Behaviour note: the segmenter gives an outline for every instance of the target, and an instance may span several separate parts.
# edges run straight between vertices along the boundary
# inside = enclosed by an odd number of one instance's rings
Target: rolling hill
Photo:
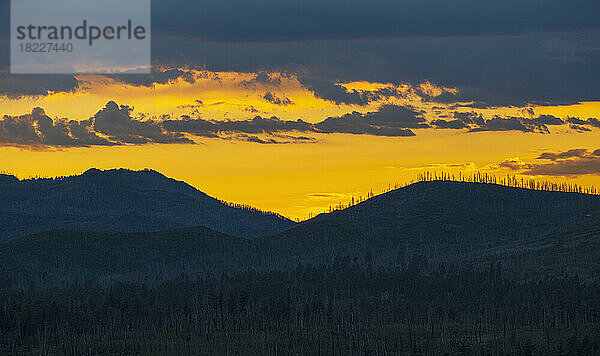
[[[18,275],[30,280],[43,275],[50,279],[97,278],[140,280],[171,277],[180,273],[199,274],[240,271],[250,268],[265,271],[293,269],[300,264],[328,264],[340,257],[349,257],[362,263],[385,266],[410,263],[416,256],[423,256],[433,263],[486,266],[500,262],[505,266],[525,278],[576,272],[588,277],[599,271],[600,261],[600,197],[584,194],[537,191],[489,184],[435,181],[417,183],[370,199],[350,208],[319,216],[268,236],[249,238],[234,236],[203,227],[171,229],[157,232],[118,232],[78,231],[63,229],[29,235],[0,245],[0,257],[5,268],[2,278],[14,279]]]
[[[90,169],[81,175],[54,179],[37,179],[19,180],[15,177],[4,175],[0,177],[0,241],[54,229],[123,232],[148,232],[183,227],[203,226],[218,231],[236,236],[255,237],[273,234],[293,226],[294,222],[274,214],[229,206],[183,182],[168,178],[155,171],[106,170]]]

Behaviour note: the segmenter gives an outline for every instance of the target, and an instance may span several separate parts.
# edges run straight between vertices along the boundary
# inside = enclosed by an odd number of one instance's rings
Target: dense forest
[[[162,283],[118,283],[104,284],[91,281],[79,281],[50,288],[3,289],[0,295],[0,353],[70,355],[99,354],[231,354],[387,355],[392,354],[421,355],[588,355],[600,353],[600,283],[596,280],[583,280],[571,275],[521,283],[514,280],[497,264],[481,270],[453,265],[432,267],[423,256],[416,256],[407,262],[399,260],[395,268],[374,267],[367,253],[362,261],[339,257],[332,265],[301,265],[288,272],[258,272],[251,269],[243,272],[201,277],[184,274]]]

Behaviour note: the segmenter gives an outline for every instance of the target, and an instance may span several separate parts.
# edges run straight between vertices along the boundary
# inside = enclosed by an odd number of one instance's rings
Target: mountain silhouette
[[[362,262],[382,266],[394,266],[422,255],[433,263],[486,266],[500,262],[507,268],[522,274],[524,278],[575,272],[585,276],[598,272],[600,257],[600,196],[572,193],[539,191],[489,184],[441,181],[416,183],[372,198],[352,207],[319,216],[299,224],[280,224],[289,228],[265,236],[250,238],[234,236],[205,227],[170,229],[164,231],[127,233],[122,232],[77,231],[65,227],[16,239],[0,245],[0,256],[11,275],[17,272],[32,278],[44,273],[55,278],[67,278],[65,271],[87,278],[95,277],[141,279],[151,276],[175,276],[182,272],[194,274],[241,271],[249,268],[264,271],[294,269],[300,264],[329,264],[341,257],[349,257]],[[83,175],[83,180],[90,176],[113,177],[133,175],[130,184],[148,184],[145,174],[157,178],[156,188],[170,181],[155,172],[138,173],[125,171],[101,172],[93,171]],[[179,181],[177,188],[202,194]],[[100,192],[90,183],[81,183],[96,195]],[[131,215],[127,218],[134,222],[140,217]]]
[[[218,231],[236,236],[253,237],[273,234],[293,226],[294,222],[274,214],[246,208],[232,207],[206,194],[183,182],[172,179],[152,170],[134,171],[119,169],[103,171],[96,169],[90,169],[81,175],[54,179],[37,179],[19,180],[15,177],[4,175],[0,177],[0,241],[38,232],[56,229],[123,232],[134,232],[155,231],[181,227],[203,226]]]
[[[324,221],[330,221],[355,226],[360,233],[376,238],[396,240],[400,239],[450,242],[451,240],[472,243],[479,242],[483,243],[538,236],[585,219],[600,217],[600,196],[585,194],[534,190],[493,184],[447,181],[432,181],[417,183],[379,195],[346,209],[319,215],[303,224],[318,224]]]

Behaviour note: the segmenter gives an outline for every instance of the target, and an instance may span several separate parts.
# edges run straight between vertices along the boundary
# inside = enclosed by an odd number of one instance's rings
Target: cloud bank
[[[15,116],[4,116],[0,121],[0,145],[75,147],[101,146],[135,144],[196,144],[194,137],[215,138],[267,144],[317,142],[310,134],[333,134],[337,133],[392,137],[410,137],[416,135],[415,130],[424,129],[459,130],[464,132],[515,131],[526,133],[550,133],[549,126],[566,126],[576,122],[584,127],[595,128],[597,120],[593,118],[583,119],[572,117],[565,120],[549,115],[542,115],[533,118],[497,116],[487,120],[475,112],[454,112],[452,120],[437,119],[429,121],[424,118],[425,112],[411,106],[386,104],[380,106],[378,110],[364,113],[356,111],[338,116],[328,117],[319,122],[311,123],[301,120],[282,120],[276,116],[268,117],[256,116],[247,120],[210,120],[201,118],[198,112],[204,105],[200,99],[188,107],[196,113],[196,118],[186,114],[177,119],[164,115],[160,118],[146,119],[144,114],[133,117],[133,108],[110,101],[89,119],[81,121],[49,117],[42,108],[34,108],[30,114]],[[557,153],[546,152],[538,158],[557,162],[565,159],[576,158],[593,158],[593,154],[581,149]],[[506,168],[517,169],[516,163],[504,162]],[[279,100],[275,105],[288,105],[278,102],[284,99],[273,96],[268,98]]]
[[[526,163],[517,159],[512,159],[506,160],[498,166],[517,171],[522,171],[521,174],[535,176],[572,176],[572,177],[584,175],[600,175],[600,149],[593,150],[578,148],[560,152],[544,152],[536,159],[550,162],[542,163]]]

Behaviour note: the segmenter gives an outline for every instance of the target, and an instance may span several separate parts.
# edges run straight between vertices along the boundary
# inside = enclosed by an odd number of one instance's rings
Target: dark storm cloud
[[[481,35],[486,34],[514,34],[543,31],[567,31],[599,27],[597,15],[600,11],[600,6],[596,0],[572,0],[567,3],[561,0],[506,0],[502,1],[480,0],[370,0],[305,0],[301,2],[273,0],[226,0],[218,1],[154,0],[152,4],[153,31],[220,42],[250,42],[293,41],[319,39],[346,39],[384,37]]]
[[[78,88],[78,82],[73,75],[27,75],[25,74],[13,75],[6,73],[0,73],[0,96],[7,96],[12,98],[24,96],[36,96],[47,95],[50,91],[55,92],[71,92]]]
[[[425,80],[459,89],[459,96],[446,95],[430,99],[444,102],[475,101],[474,106],[564,103],[598,99],[600,69],[596,64],[600,59],[599,13],[600,3],[592,0],[578,0],[574,2],[525,0],[492,1],[488,0],[322,1],[310,0],[299,3],[273,0],[213,2],[209,4],[178,0],[174,2],[165,0],[154,5],[156,34],[153,44],[155,60],[160,63],[193,64],[212,70],[232,70],[253,72],[286,70],[305,74],[301,81],[319,97],[336,102],[363,105],[371,100],[369,94],[347,93],[335,83],[362,80],[386,83],[421,83]],[[175,36],[160,41],[160,32],[167,32]],[[205,39],[193,43],[186,38]]]
[[[183,40],[177,38],[161,39],[159,35],[153,42],[153,55],[156,62],[176,66],[195,64],[209,70],[255,72],[266,71],[285,71],[299,74],[301,82],[318,97],[338,103],[363,104],[371,100],[370,94],[350,93],[336,83],[363,81],[395,84],[410,83],[415,86],[428,80],[433,84],[458,88],[458,95],[444,95],[431,99],[442,102],[474,102],[473,107],[534,104],[567,104],[587,100],[598,100],[600,67],[600,31],[591,30],[571,33],[538,33],[519,36],[495,36],[395,38],[339,41],[318,41],[251,43],[225,43]]]
[[[300,2],[273,0],[233,0],[217,1],[155,0],[152,4],[153,26],[152,55],[155,66],[191,67],[217,71],[235,71],[261,73],[256,82],[265,82],[270,71],[284,71],[303,74],[308,79],[302,80],[319,97],[339,103],[363,104],[373,100],[371,95],[357,92],[347,93],[335,83],[362,80],[386,83],[421,83],[426,79],[435,84],[459,88],[459,96],[447,95],[431,99],[445,102],[474,101],[473,106],[571,103],[586,100],[597,100],[600,89],[600,34],[600,2],[593,0],[512,0],[502,1],[480,0],[378,0],[370,1],[348,0],[309,0]],[[72,76],[48,80],[41,76],[0,81],[0,93],[13,95],[44,94],[48,91],[69,91],[77,86]],[[0,68],[8,68],[9,62],[8,37],[9,0],[0,1]],[[191,80],[186,74],[171,72],[149,76],[121,76],[122,81],[146,86],[178,77]]]
[[[315,138],[285,134],[291,132],[316,132],[314,125],[301,120],[293,121],[284,121],[276,117],[264,118],[257,116],[249,120],[233,121],[204,120],[199,118],[193,119],[188,116],[186,116],[179,120],[165,120],[162,125],[166,131],[177,133],[187,133],[198,136],[213,138],[233,139],[241,141],[263,144],[282,144],[299,143],[316,142]],[[257,136],[257,134],[270,136],[266,138]]]

